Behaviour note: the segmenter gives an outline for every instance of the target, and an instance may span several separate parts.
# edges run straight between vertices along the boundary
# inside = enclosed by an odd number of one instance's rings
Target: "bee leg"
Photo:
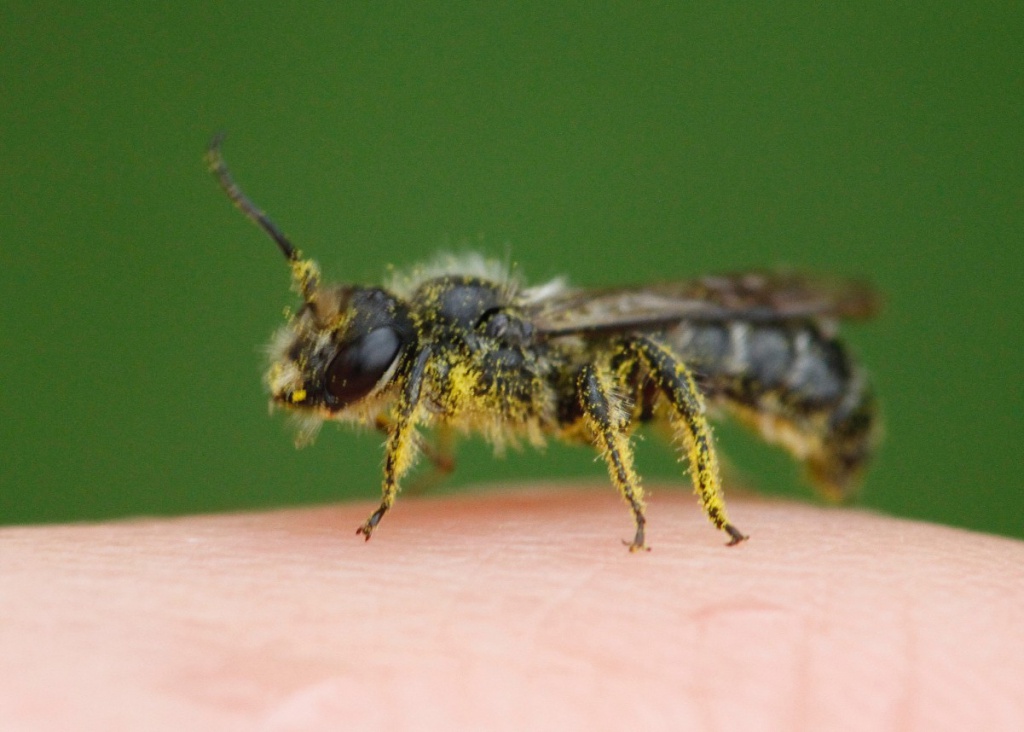
[[[417,475],[403,491],[409,494],[420,495],[427,493],[438,486],[449,475],[455,470],[456,464],[453,448],[454,438],[452,430],[444,425],[439,425],[434,431],[434,441],[421,440],[418,445],[418,451],[431,463],[431,468],[428,472]]]
[[[416,475],[402,490],[404,494],[419,495],[427,493],[448,475],[455,471],[456,461],[453,452],[453,435],[451,429],[441,425],[434,429],[435,439],[430,441],[417,434],[414,448],[417,454],[427,459],[431,465],[431,469],[428,473]],[[375,428],[387,436],[393,427],[393,421],[382,414],[375,419]]]
[[[588,363],[580,372],[577,382],[577,395],[587,423],[606,462],[611,479],[632,510],[636,528],[633,542],[627,544],[631,552],[649,549],[645,544],[645,522],[643,490],[633,466],[633,452],[626,430],[628,417],[614,386],[611,370]]]
[[[693,375],[680,358],[664,345],[646,337],[638,336],[628,341],[628,347],[645,366],[652,379],[671,404],[674,411],[673,425],[686,447],[695,491],[699,497],[705,513],[711,522],[730,537],[729,545],[735,545],[749,538],[728,521],[720,481],[718,463],[710,427],[706,418],[704,401],[696,386]]]
[[[406,379],[396,410],[395,419],[383,421],[389,431],[385,449],[384,475],[381,502],[378,508],[356,531],[368,540],[383,517],[392,508],[399,489],[399,480],[415,461],[417,443],[416,420],[424,374],[431,352],[425,348],[418,356]]]

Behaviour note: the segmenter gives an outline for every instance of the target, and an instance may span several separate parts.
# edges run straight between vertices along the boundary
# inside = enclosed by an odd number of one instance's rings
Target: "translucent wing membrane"
[[[751,322],[772,322],[803,319],[864,319],[872,316],[879,310],[880,302],[876,293],[867,285],[858,281],[812,278],[805,275],[755,272],[704,277],[689,281],[602,290],[569,290],[529,306],[529,315],[538,331],[552,336],[591,332],[660,329],[683,320],[715,320],[740,319]]]

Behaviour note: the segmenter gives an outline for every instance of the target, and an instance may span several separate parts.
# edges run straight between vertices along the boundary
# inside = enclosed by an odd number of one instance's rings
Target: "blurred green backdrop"
[[[296,452],[285,418],[267,418],[260,349],[290,302],[286,268],[272,245],[231,207],[204,170],[201,155],[213,131],[228,130],[226,156],[246,189],[332,278],[368,282],[441,249],[473,248],[515,260],[533,281],[566,272],[575,284],[600,285],[686,277],[714,270],[776,266],[872,277],[888,297],[884,318],[846,331],[874,375],[886,412],[887,442],[865,486],[863,504],[892,513],[1024,537],[1024,493],[1020,479],[1022,275],[1024,234],[1024,16],[1016,3],[879,3],[830,9],[819,4],[557,4],[345,3],[340,8],[311,10],[283,3],[56,3],[7,1],[0,33],[0,285],[2,292],[0,523],[17,523],[176,513],[378,497],[380,438],[327,427],[314,447]],[[606,477],[589,450],[559,446],[512,455],[497,466],[486,447],[473,441],[461,449],[452,487],[503,479]],[[730,461],[765,490],[811,496],[791,462],[732,427],[718,430]],[[671,450],[647,439],[641,447],[641,471],[685,485]]]

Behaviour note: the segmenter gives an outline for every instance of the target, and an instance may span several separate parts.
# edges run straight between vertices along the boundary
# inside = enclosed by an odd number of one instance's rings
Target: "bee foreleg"
[[[628,422],[621,396],[617,393],[610,368],[587,363],[581,370],[577,382],[577,394],[588,426],[607,464],[611,479],[632,510],[636,528],[633,542],[628,544],[630,551],[646,550],[643,490],[633,466],[633,453],[627,432]]]
[[[428,349],[423,349],[419,354],[405,381],[395,412],[394,419],[377,423],[387,425],[388,435],[385,448],[384,473],[381,502],[378,508],[356,532],[368,540],[383,517],[393,505],[399,489],[399,481],[412,465],[415,459],[417,443],[416,422],[421,390],[428,360],[432,352]]]
[[[729,545],[734,545],[748,538],[728,521],[720,481],[718,463],[710,427],[707,420],[704,401],[696,386],[693,375],[680,358],[664,345],[646,337],[638,336],[628,341],[628,348],[645,366],[650,376],[672,406],[674,415],[672,421],[686,448],[694,487],[707,517],[717,528],[726,532],[730,537]]]
[[[423,456],[432,465],[432,469],[428,474],[419,475],[409,484],[402,489],[405,494],[419,495],[427,492],[446,476],[455,471],[456,463],[453,447],[454,436],[450,428],[443,424],[434,429],[434,440],[428,440],[419,434],[415,435],[416,442],[414,448],[417,454]],[[393,420],[381,414],[375,421],[376,429],[386,435],[390,434],[394,425]]]

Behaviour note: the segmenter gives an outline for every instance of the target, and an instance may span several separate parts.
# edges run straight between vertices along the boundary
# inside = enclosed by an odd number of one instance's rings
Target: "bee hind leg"
[[[696,385],[693,375],[682,360],[666,346],[648,337],[638,336],[627,342],[628,351],[643,364],[652,379],[673,408],[673,427],[686,448],[695,491],[709,520],[730,537],[728,545],[735,545],[749,538],[728,521],[722,492],[717,458],[710,426],[706,417],[704,401]],[[632,367],[627,358],[626,368]]]
[[[626,429],[628,421],[621,397],[616,392],[611,371],[594,364],[587,364],[581,371],[577,380],[577,394],[587,424],[594,437],[595,443],[605,459],[611,479],[632,511],[635,524],[635,534],[632,542],[625,542],[631,552],[648,550],[645,541],[645,523],[643,489],[633,467],[633,452]]]

